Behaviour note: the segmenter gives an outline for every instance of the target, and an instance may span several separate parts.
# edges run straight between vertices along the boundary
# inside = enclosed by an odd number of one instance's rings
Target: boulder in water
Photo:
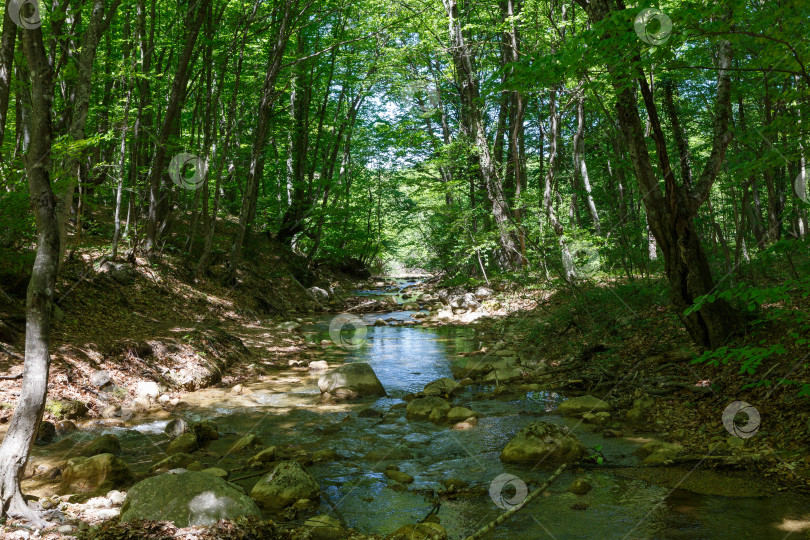
[[[308,538],[315,540],[339,540],[347,537],[347,532],[342,526],[339,520],[329,515],[322,514],[309,518],[304,525],[310,529]]]
[[[429,396],[427,397],[414,399],[407,405],[406,412],[406,419],[413,421],[429,420],[437,422],[444,420],[451,408],[450,402],[436,396]]]
[[[272,511],[279,511],[301,499],[315,499],[319,497],[320,488],[315,479],[296,461],[282,461],[277,464],[270,473],[259,481],[249,495],[262,508]]]
[[[195,434],[190,432],[186,432],[171,441],[165,452],[170,455],[181,453],[191,453],[197,450],[199,446],[197,438]]]
[[[510,382],[521,380],[523,376],[522,370],[513,366],[512,368],[502,368],[494,369],[484,377],[484,382],[496,383],[500,384]]]
[[[57,435],[57,431],[56,427],[52,422],[46,421],[42,421],[38,429],[37,434],[36,440],[37,444],[48,444],[52,442],[56,439]]]
[[[231,520],[238,517],[247,516],[261,517],[261,512],[252,499],[221,479],[208,473],[187,471],[177,474],[163,474],[143,480],[130,489],[122,508],[121,523],[135,520],[172,521],[177,527],[198,526],[210,526],[222,519]]]
[[[596,413],[601,412],[610,412],[610,405],[606,402],[600,399],[590,395],[585,395],[568,399],[560,404],[558,408],[558,412],[563,415],[580,415],[586,412]]]
[[[246,449],[251,448],[261,447],[262,444],[258,437],[253,433],[249,433],[239,439],[232,445],[228,451],[228,454],[238,453]]]
[[[171,455],[152,466],[149,470],[151,474],[166,472],[175,469],[192,467],[192,464],[198,463],[195,457],[185,453],[180,453]]]
[[[196,435],[198,444],[202,445],[206,442],[213,440],[217,440],[219,437],[218,429],[215,423],[209,420],[202,420],[204,421],[192,423],[191,431]]]
[[[276,460],[277,454],[277,449],[274,445],[268,448],[263,450],[252,457],[248,460],[247,465],[251,466],[255,464],[259,464],[271,462]]]
[[[481,415],[469,409],[464,407],[457,406],[450,409],[447,413],[446,417],[446,421],[451,424],[455,424],[466,420],[470,418],[476,418]]]
[[[405,525],[393,533],[388,539],[393,540],[447,540],[447,532],[441,525],[430,522],[424,522],[422,523]]]
[[[107,490],[124,486],[133,480],[133,475],[126,463],[112,454],[108,453],[87,457],[78,457],[69,460],[62,474],[62,479],[59,489],[59,493],[81,493],[95,491],[101,489]]]
[[[175,438],[179,436],[188,431],[189,431],[189,427],[186,421],[181,418],[175,418],[168,422],[164,429],[164,433],[171,438]]]
[[[568,463],[577,461],[585,457],[585,449],[581,442],[573,435],[567,427],[540,421],[536,421],[531,423],[518,432],[509,442],[500,455],[501,462],[537,462]]]
[[[343,365],[321,376],[318,383],[319,389],[323,393],[341,394],[340,390],[346,390],[347,395],[356,394],[360,396],[385,396],[386,392],[370,365],[366,363],[353,362]]]
[[[458,389],[459,385],[451,378],[446,377],[427,384],[423,391],[424,395],[429,396],[451,395]]]
[[[116,435],[112,434],[104,434],[92,440],[81,449],[80,455],[86,457],[90,457],[101,454],[109,453],[118,456],[121,452],[121,445]]]

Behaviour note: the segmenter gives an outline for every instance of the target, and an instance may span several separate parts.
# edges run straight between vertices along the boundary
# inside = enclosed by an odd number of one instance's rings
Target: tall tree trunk
[[[555,182],[558,156],[558,142],[560,138],[560,115],[557,109],[557,88],[553,87],[550,92],[549,105],[549,120],[550,126],[548,132],[549,162],[545,177],[543,200],[543,205],[547,219],[558,239],[560,247],[563,266],[563,278],[570,283],[576,279],[575,264],[569,247],[564,237],[564,228],[556,214],[553,204],[553,187]]]
[[[210,219],[206,233],[203,251],[195,270],[195,278],[199,278],[208,271],[210,253],[216,229],[216,221],[221,195],[220,182],[230,150],[234,122],[237,105],[237,101],[241,80],[241,72],[246,44],[247,34],[243,33],[236,66],[234,85],[227,110],[227,119],[225,123],[225,137],[219,155],[217,170],[214,174],[215,181],[214,192],[214,199]],[[256,11],[256,6],[249,20],[252,21]]]
[[[166,169],[167,145],[170,135],[175,128],[175,120],[182,107],[182,100],[189,77],[189,66],[200,29],[208,11],[211,0],[197,0],[196,11],[190,12],[187,19],[187,32],[183,50],[178,60],[177,70],[173,80],[158,139],[156,143],[155,154],[149,176],[149,207],[147,219],[147,234],[144,249],[151,257],[158,241],[162,223],[166,218],[168,206],[168,194],[163,194],[162,183],[166,175]]]
[[[7,432],[0,448],[0,514],[20,517],[39,522],[39,518],[27,507],[20,490],[20,484],[45,407],[50,360],[49,345],[51,322],[60,249],[60,239],[56,211],[56,201],[51,187],[50,176],[52,82],[53,72],[48,62],[40,28],[21,30],[24,53],[29,69],[31,84],[29,121],[32,137],[25,159],[31,202],[34,210],[37,233],[37,250],[28,289],[26,304],[26,323],[25,356],[22,389]]]
[[[3,12],[2,37],[0,37],[0,149],[2,149],[5,135],[8,108],[11,91],[12,72],[17,32],[17,26],[10,18],[7,11],[10,2],[7,2]],[[0,151],[0,163],[3,159],[3,153]]]
[[[95,0],[93,6],[87,28],[82,38],[81,49],[77,58],[76,80],[71,84],[73,99],[66,116],[70,121],[68,133],[72,141],[79,142],[85,138],[85,127],[89,111],[90,98],[92,93],[92,78],[95,56],[102,36],[109,26],[121,0],[113,0],[107,12],[105,8],[106,0]],[[76,184],[82,182],[87,183],[86,171],[82,161],[84,152],[75,152],[67,160],[68,175],[58,202],[61,260],[67,247],[67,223],[70,216]],[[77,220],[77,235],[80,230],[80,224]]]
[[[257,116],[257,123],[253,138],[253,144],[251,156],[241,208],[239,221],[232,248],[229,269],[226,281],[234,281],[241,260],[242,248],[251,216],[251,208],[255,208],[254,200],[258,192],[258,184],[262,179],[264,164],[264,151],[267,141],[271,112],[276,99],[275,84],[282,67],[282,61],[290,34],[290,20],[292,5],[292,0],[286,0],[284,7],[279,19],[275,39],[269,52],[267,66]]]
[[[578,93],[577,106],[577,129],[574,137],[573,146],[574,170],[574,177],[580,180],[574,182],[575,186],[582,185],[586,200],[587,207],[593,223],[594,229],[598,235],[602,235],[600,221],[595,203],[593,198],[589,175],[584,155],[584,91],[580,89]]]
[[[722,299],[703,304],[701,309],[685,313],[697,298],[707,295],[716,289],[707,259],[694,224],[694,218],[700,206],[706,201],[722,164],[731,136],[729,129],[731,83],[730,79],[731,47],[727,41],[719,41],[717,52],[718,76],[711,151],[695,186],[676,185],[670,165],[665,142],[650,88],[643,72],[638,70],[635,83],[613,66],[607,66],[616,93],[619,124],[627,142],[635,172],[642,194],[651,230],[663,252],[667,277],[669,282],[671,303],[695,343],[714,348],[724,343],[732,333],[740,329],[741,315]],[[651,126],[651,134],[655,143],[660,169],[665,179],[665,192],[661,191],[647,148],[634,89],[640,88]],[[610,17],[611,13],[623,10],[617,0],[576,0],[593,22],[598,23]],[[613,35],[617,30],[607,30],[606,39]]]
[[[453,61],[461,84],[462,114],[466,119],[469,132],[476,150],[482,177],[492,209],[492,215],[498,230],[500,248],[498,258],[502,268],[513,268],[519,264],[521,257],[515,237],[510,226],[510,206],[505,194],[498,166],[493,157],[486,134],[481,108],[478,81],[474,65],[474,55],[462,32],[457,0],[443,0],[448,19],[449,31]]]

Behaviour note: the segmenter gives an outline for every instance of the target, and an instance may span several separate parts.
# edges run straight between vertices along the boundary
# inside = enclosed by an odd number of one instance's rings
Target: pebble
[[[108,508],[106,509],[100,509],[93,512],[89,514],[90,516],[100,520],[105,520],[115,518],[120,515],[121,509],[119,508]]]
[[[95,497],[88,500],[85,504],[86,507],[91,508],[99,509],[112,508],[112,501],[105,497]]]
[[[106,494],[106,498],[110,500],[113,505],[122,505],[126,498],[126,493],[120,492],[122,491],[112,490]]]

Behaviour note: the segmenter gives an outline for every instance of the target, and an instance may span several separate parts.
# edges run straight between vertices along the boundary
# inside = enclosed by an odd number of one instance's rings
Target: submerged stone
[[[320,488],[315,479],[296,461],[282,461],[277,464],[270,473],[259,481],[249,495],[258,505],[267,510],[274,511],[281,510],[301,499],[319,499]]]
[[[585,396],[575,397],[562,402],[558,408],[558,412],[563,415],[581,415],[582,413],[589,412],[594,414],[600,412],[610,412],[610,405],[606,402],[600,399],[590,395]]]

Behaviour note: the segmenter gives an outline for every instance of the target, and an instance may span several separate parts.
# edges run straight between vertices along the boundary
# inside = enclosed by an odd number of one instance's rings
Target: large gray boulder
[[[585,456],[585,449],[581,442],[571,433],[567,427],[540,421],[535,421],[525,427],[512,438],[499,456],[502,462],[534,462],[567,463],[578,461]]]
[[[348,394],[355,394],[359,396],[385,396],[386,392],[370,365],[356,362],[343,365],[321,376],[318,383],[319,388],[322,393],[332,393],[339,394],[343,391]]]
[[[134,485],[129,491],[122,508],[121,523],[140,519],[154,521],[172,521],[177,527],[198,526],[211,526],[221,519],[232,519],[243,516],[252,516],[261,517],[261,512],[253,500],[225,481],[208,473],[187,471],[179,474],[166,473],[146,479]]]
[[[319,497],[320,487],[312,476],[296,461],[280,461],[271,472],[256,484],[250,494],[251,498],[263,508],[270,511],[279,511],[293,504],[298,500],[305,499],[313,500]]]

